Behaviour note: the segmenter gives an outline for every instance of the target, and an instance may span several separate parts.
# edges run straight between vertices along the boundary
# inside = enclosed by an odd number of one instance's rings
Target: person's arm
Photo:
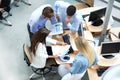
[[[49,54],[48,58],[57,58],[59,56],[55,55],[51,56]]]
[[[94,50],[95,58],[95,59],[92,65],[96,65],[98,61],[98,57],[95,51]]]
[[[54,12],[55,10],[55,15],[59,23],[60,19],[60,10],[59,12],[60,5],[60,1],[56,1],[54,7],[55,7]]]
[[[99,65],[97,65],[98,60],[98,56],[97,56],[96,52],[94,52],[95,56],[95,59],[91,67],[93,69],[99,69]]]
[[[54,16],[50,19],[51,23],[52,24],[58,23],[57,22],[57,20],[55,16]]]
[[[48,42],[52,44],[62,45],[66,45],[66,43],[59,41],[56,40],[48,37],[46,37],[46,42]]]
[[[69,68],[70,73],[74,74],[78,72],[81,67],[81,62],[80,61],[76,61],[73,65],[72,63],[72,67]]]
[[[81,19],[76,17],[77,18],[73,19],[73,23],[71,24],[69,20],[69,22],[65,22],[67,23],[67,27],[74,32],[77,32],[81,23],[82,23],[82,19],[83,20],[81,16]],[[67,20],[67,19],[66,18],[66,20]]]

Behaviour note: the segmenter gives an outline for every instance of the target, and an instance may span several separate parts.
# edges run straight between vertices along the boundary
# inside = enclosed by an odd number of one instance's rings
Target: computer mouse
[[[68,54],[66,54],[62,56],[57,57],[63,62],[65,62],[69,61],[70,57],[70,55]]]
[[[65,61],[66,60],[69,60],[71,58],[68,56],[64,56]]]

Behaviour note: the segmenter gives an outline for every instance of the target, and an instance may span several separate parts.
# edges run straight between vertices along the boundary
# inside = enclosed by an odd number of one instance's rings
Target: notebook
[[[51,31],[49,35],[53,35],[62,34],[63,32],[63,26],[62,22],[59,22],[53,25],[52,26],[50,30]]]
[[[103,55],[103,57],[106,55],[114,55],[118,53],[120,53],[120,40],[119,42],[117,41],[115,42],[102,42],[101,45],[101,55]],[[106,57],[107,57],[108,56],[106,56]],[[110,57],[111,56],[109,56],[109,57]]]

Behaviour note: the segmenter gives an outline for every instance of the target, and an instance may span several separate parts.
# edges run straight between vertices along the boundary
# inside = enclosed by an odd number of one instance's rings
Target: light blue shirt
[[[61,1],[56,1],[54,7],[55,5],[55,14],[60,14],[60,22],[62,22],[63,24],[63,29],[69,29],[75,32],[79,31],[78,30],[79,26],[81,23],[83,19],[80,11],[76,10],[76,12],[71,18],[69,23],[68,24],[64,23],[66,22],[65,20],[67,16],[66,11],[67,7],[71,5],[67,2]]]
[[[71,68],[69,70],[71,74],[77,74],[82,73],[86,70],[88,66],[88,62],[87,58],[85,58],[82,54],[78,53],[75,57],[73,63],[71,64]],[[98,60],[97,56],[95,56],[95,62],[94,60],[93,65],[95,65],[96,64]]]
[[[42,14],[42,12],[44,8],[49,6],[50,7],[52,6],[48,4],[44,5],[43,5],[39,7],[32,13],[29,21],[30,31],[33,33],[37,32],[39,29],[45,27],[45,23],[46,23],[48,19],[43,17]],[[57,21],[55,16],[54,16],[50,19],[51,23],[51,24],[55,24]]]

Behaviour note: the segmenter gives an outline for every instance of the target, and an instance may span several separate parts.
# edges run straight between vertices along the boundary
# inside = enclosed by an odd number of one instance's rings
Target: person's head
[[[45,28],[41,28],[41,30],[40,28],[38,32],[37,30],[37,32],[33,34],[31,44],[31,48],[34,54],[35,54],[35,49],[37,48],[38,44],[39,43],[46,44],[46,37],[49,35],[50,31],[49,30]]]
[[[73,16],[74,15],[76,11],[76,7],[72,5],[68,6],[66,13],[67,13],[67,16]]]
[[[50,7],[45,7],[43,10],[42,14],[45,18],[49,18],[49,19],[53,17],[54,15],[54,10]]]
[[[94,51],[92,47],[91,47],[86,39],[82,37],[78,37],[75,39],[75,43],[77,48],[80,53],[88,59],[89,65],[90,66],[93,64],[95,57]]]

